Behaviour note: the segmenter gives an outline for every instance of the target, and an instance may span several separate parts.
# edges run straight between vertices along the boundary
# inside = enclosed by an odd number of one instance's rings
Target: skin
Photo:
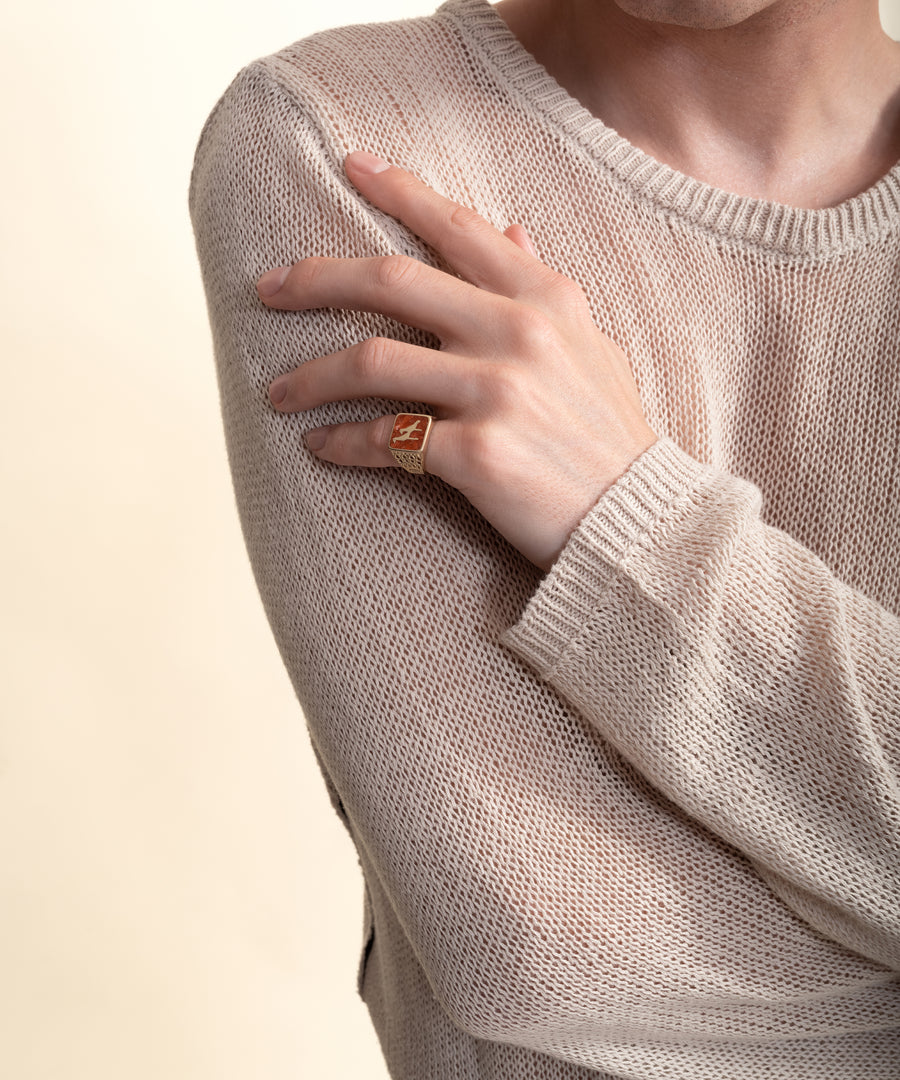
[[[503,0],[497,7],[519,39],[567,90],[607,124],[648,154],[681,172],[737,194],[808,208],[833,206],[873,185],[900,159],[900,46],[882,33],[876,0],[559,0]]]
[[[642,414],[639,397],[624,353],[596,328],[580,288],[539,261],[519,225],[502,234],[477,214],[438,195],[408,173],[361,153],[346,158],[347,176],[371,202],[401,220],[436,249],[464,281],[403,256],[357,260],[312,259],[270,272],[257,285],[268,306],[290,310],[335,307],[381,312],[437,335],[443,345],[440,353],[391,340],[369,340],[334,355],[314,359],[271,384],[270,398],[277,409],[293,413],[335,400],[371,396],[430,402],[437,418],[427,450],[427,469],[460,490],[496,529],[533,562],[546,570],[592,504],[656,438]],[[365,424],[346,424],[310,432],[306,444],[321,457],[338,464],[395,467],[387,447],[393,416]]]
[[[346,158],[347,176],[368,200],[407,225],[443,256],[459,278],[401,256],[356,260],[315,258],[265,273],[256,286],[264,304],[284,310],[336,308],[379,312],[437,335],[441,352],[377,338],[311,361],[276,380],[269,389],[273,408],[296,413],[329,402],[369,396],[430,403],[436,418],[425,467],[456,488],[521,552],[543,570],[551,567],[574,529],[594,504],[654,442],[624,353],[594,326],[582,290],[541,262],[520,225],[501,233],[475,213],[444,198],[402,170],[359,152]],[[880,32],[874,0],[519,0],[503,0],[498,9],[520,40],[571,93],[637,146],[678,170],[734,192],[807,207],[831,206],[875,183],[900,157],[900,49]],[[387,448],[393,416],[363,424],[344,424],[308,433],[308,447],[324,461],[366,467],[397,467]]]

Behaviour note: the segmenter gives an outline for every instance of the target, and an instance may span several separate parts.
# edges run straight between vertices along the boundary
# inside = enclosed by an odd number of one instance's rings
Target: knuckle
[[[569,278],[549,269],[543,289],[545,295],[549,296],[554,307],[567,313],[579,312],[587,307],[586,297],[580,286]]]
[[[377,260],[374,270],[376,285],[387,290],[394,290],[401,288],[408,287],[414,280],[418,272],[418,263],[410,257],[401,255],[390,255]]]
[[[395,191],[403,201],[413,201],[420,197],[422,182],[414,175],[402,169],[394,169],[390,175]]]
[[[514,409],[521,399],[523,390],[523,373],[518,366],[511,363],[496,363],[485,370],[481,390],[482,400],[489,402],[494,409],[503,412]]]
[[[298,262],[293,268],[288,279],[295,292],[304,292],[315,287],[323,277],[330,260],[324,257],[311,257]]]
[[[454,205],[449,214],[449,223],[452,228],[460,231],[471,232],[481,229],[485,223],[483,218],[472,208],[462,205]]]
[[[365,431],[365,440],[368,450],[374,454],[384,454],[392,431],[394,420],[394,416],[384,416],[367,425]]]
[[[487,474],[491,472],[497,451],[497,437],[492,425],[485,422],[469,426],[460,448],[460,455],[464,469],[471,476],[484,480]]]
[[[522,306],[516,313],[514,324],[514,336],[516,345],[527,353],[547,351],[556,345],[557,330],[550,316],[540,309],[529,306]]]
[[[350,447],[351,433],[347,424],[338,424],[329,430],[327,445],[328,456],[330,460],[339,463],[344,463],[349,461],[351,446]]]
[[[383,375],[390,359],[393,343],[385,338],[373,337],[359,344],[353,355],[353,363],[354,373],[365,385],[376,381]]]

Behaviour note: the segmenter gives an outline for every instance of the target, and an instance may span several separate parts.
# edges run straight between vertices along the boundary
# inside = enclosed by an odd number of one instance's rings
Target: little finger
[[[340,465],[372,468],[397,467],[398,463],[389,449],[392,433],[408,440],[411,428],[417,427],[416,435],[424,435],[430,426],[421,457],[422,471],[439,474],[440,449],[445,422],[434,421],[429,425],[424,422],[427,418],[414,414],[399,414],[400,422],[395,433],[395,423],[399,415],[384,416],[365,423],[347,423],[314,429],[306,435],[306,445],[320,459]],[[417,442],[408,442],[409,446],[417,446]]]

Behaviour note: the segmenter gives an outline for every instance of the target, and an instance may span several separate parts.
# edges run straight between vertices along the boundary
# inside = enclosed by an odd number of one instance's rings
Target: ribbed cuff
[[[686,496],[710,471],[664,437],[647,450],[596,504],[572,534],[566,546],[528,604],[519,622],[502,635],[501,641],[546,678],[604,600],[630,550],[648,533],[673,502]]]

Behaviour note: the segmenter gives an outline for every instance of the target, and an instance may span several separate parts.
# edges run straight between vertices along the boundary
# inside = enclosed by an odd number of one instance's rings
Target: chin
[[[773,6],[778,0],[615,0],[616,5],[625,13],[641,20],[706,30],[721,29],[736,25],[765,9]]]

